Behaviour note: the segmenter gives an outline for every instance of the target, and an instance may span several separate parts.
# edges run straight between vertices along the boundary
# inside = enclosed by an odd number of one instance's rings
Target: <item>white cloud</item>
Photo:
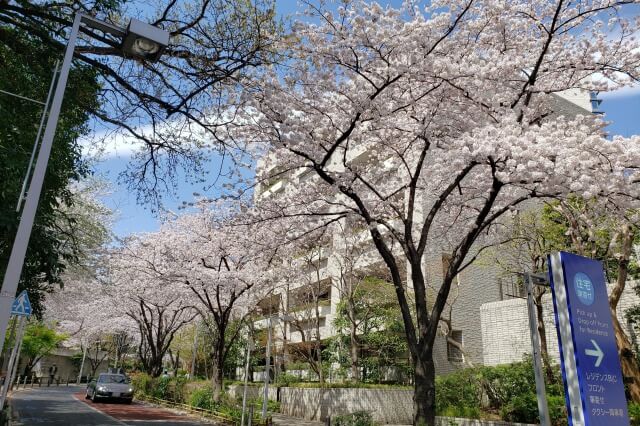
[[[129,134],[117,131],[110,130],[108,131],[102,131],[94,133],[84,138],[80,142],[83,155],[86,156],[96,158],[101,160],[119,157],[129,159],[136,152],[140,150],[143,146],[142,142]],[[144,134],[150,131],[150,127],[146,128],[142,127],[139,131]]]
[[[598,95],[603,99],[612,99],[624,97],[640,96],[640,85],[633,86],[629,86],[609,92],[603,92]]]

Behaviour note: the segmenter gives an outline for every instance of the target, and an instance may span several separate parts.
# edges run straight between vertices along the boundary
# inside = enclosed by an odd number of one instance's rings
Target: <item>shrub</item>
[[[212,392],[211,388],[207,387],[201,387],[203,388],[196,389],[191,393],[188,404],[192,406],[198,408],[209,410],[213,410],[215,406],[213,399]]]
[[[522,406],[535,388],[535,378],[532,360],[529,358],[524,361],[505,365],[501,365],[493,367],[484,367],[480,369],[480,374],[482,378],[482,384],[488,398],[490,407],[496,409],[500,409],[510,404],[515,397],[520,397],[520,401],[514,404],[520,408],[524,408]]]
[[[333,424],[336,426],[374,426],[375,424],[371,414],[364,411],[360,411],[349,414],[337,416],[333,419]]]
[[[289,386],[293,384],[301,382],[301,380],[298,376],[291,374],[285,373],[281,373],[283,374],[278,375],[276,383],[277,386]]]
[[[532,392],[528,392],[528,393],[517,395],[510,400],[501,408],[500,412],[502,419],[510,422],[531,423],[538,423],[538,407],[536,394]]]
[[[149,375],[145,373],[139,373],[131,376],[133,386],[136,392],[143,395],[150,395],[154,385],[154,379]]]
[[[161,399],[167,399],[168,392],[170,381],[170,377],[161,377],[163,378],[152,379],[152,383],[151,396]]]
[[[640,404],[638,403],[632,403],[632,402],[628,404],[628,410],[629,416],[631,419],[631,425],[634,426],[640,426]]]
[[[482,396],[482,392],[480,370],[472,368],[467,368],[456,372],[446,376],[439,376],[436,380],[436,406],[439,413],[444,411],[451,407],[481,407]]]
[[[441,410],[438,410],[437,415],[447,417],[454,417],[474,419],[481,419],[481,411],[479,407],[461,406],[456,406],[450,405]]]
[[[568,421],[564,395],[547,395],[547,401],[548,407],[551,423],[558,426],[562,425],[566,425]]]

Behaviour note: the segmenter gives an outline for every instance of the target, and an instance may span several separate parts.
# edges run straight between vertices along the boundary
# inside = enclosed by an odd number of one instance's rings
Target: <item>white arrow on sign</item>
[[[603,359],[604,355],[604,354],[599,346],[595,340],[591,339],[591,341],[595,349],[585,349],[585,354],[589,356],[593,356],[597,358],[595,362],[595,367],[599,367]]]

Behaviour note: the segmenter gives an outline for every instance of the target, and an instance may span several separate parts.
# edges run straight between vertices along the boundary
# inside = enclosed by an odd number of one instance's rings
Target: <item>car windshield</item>
[[[128,382],[126,376],[122,375],[114,374],[104,375],[104,374],[99,376],[98,383],[126,383]]]

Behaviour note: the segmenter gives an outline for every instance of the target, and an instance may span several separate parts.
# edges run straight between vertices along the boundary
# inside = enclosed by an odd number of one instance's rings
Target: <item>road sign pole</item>
[[[547,402],[540,345],[540,337],[538,333],[538,322],[533,292],[533,284],[531,275],[525,272],[524,278],[527,294],[527,300],[528,314],[530,333],[533,350],[533,363],[535,375],[536,390],[540,423],[541,426],[551,426]]]
[[[10,320],[11,324],[10,328],[11,328],[10,334],[7,342],[13,342],[15,345],[15,337],[18,317],[14,316],[12,321]],[[0,374],[6,374],[8,370],[8,364],[10,356],[9,349],[13,350],[13,346],[10,348],[5,348],[7,351],[7,356],[3,357],[2,367],[0,370]]]
[[[20,339],[12,370],[9,383],[7,387],[7,392],[12,388],[12,384],[14,381],[16,376],[20,358],[21,350],[23,343],[24,339],[24,335],[26,331],[26,324],[27,318],[22,316],[23,325],[22,330],[22,334]]]
[[[7,373],[5,380],[0,390],[0,408],[4,407],[4,403],[9,389],[11,385],[12,375],[14,369],[14,365],[17,361],[17,357],[18,351],[21,346],[21,344],[24,332],[26,320],[24,316],[20,318],[20,323],[15,343],[11,352],[11,356],[9,362]]]

